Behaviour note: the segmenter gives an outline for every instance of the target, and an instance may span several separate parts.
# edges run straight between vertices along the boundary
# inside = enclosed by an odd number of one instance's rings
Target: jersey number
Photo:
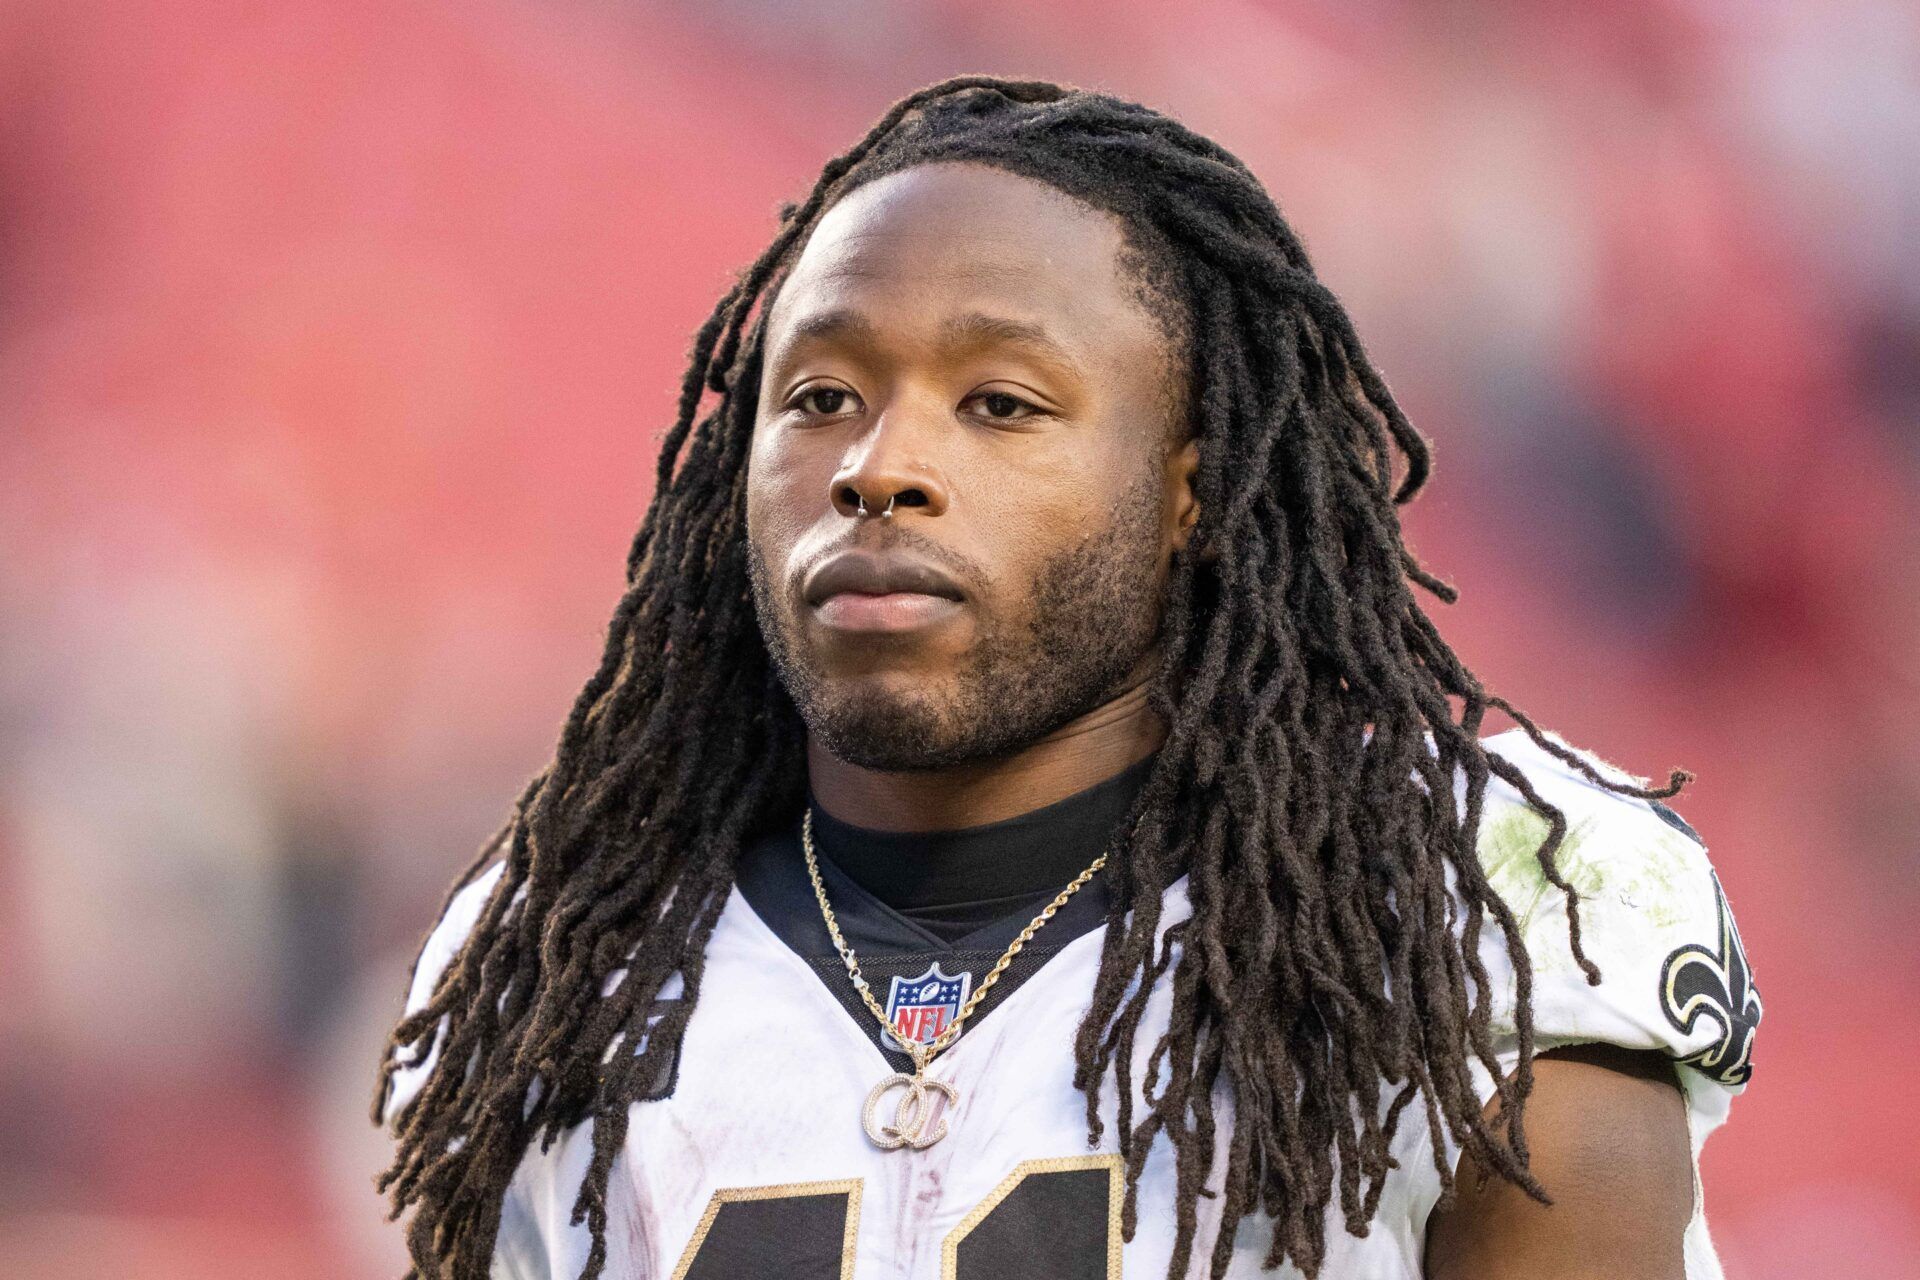
[[[942,1280],[1116,1280],[1121,1274],[1120,1219],[1123,1173],[1119,1156],[1107,1155],[1023,1161],[947,1235],[942,1245]],[[861,1197],[861,1179],[717,1190],[673,1273],[673,1280],[853,1280]]]

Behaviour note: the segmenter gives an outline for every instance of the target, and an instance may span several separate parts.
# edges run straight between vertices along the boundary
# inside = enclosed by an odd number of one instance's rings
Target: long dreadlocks
[[[1688,774],[1656,790],[1604,775],[1478,681],[1441,638],[1410,588],[1453,602],[1455,590],[1422,568],[1402,541],[1397,511],[1428,479],[1429,455],[1270,197],[1246,166],[1217,145],[1144,106],[1052,84],[968,75],[904,97],[851,149],[834,160],[699,330],[600,665],[574,702],[554,754],[454,888],[502,856],[505,870],[430,998],[393,1030],[373,1112],[379,1122],[400,1057],[417,1062],[446,1020],[437,1064],[396,1119],[397,1157],[378,1181],[396,1217],[411,1203],[409,1278],[485,1276],[509,1180],[528,1145],[592,1119],[592,1157],[572,1214],[593,1233],[584,1280],[605,1266],[608,1176],[634,1103],[671,1059],[699,996],[704,956],[745,838],[802,803],[804,727],[770,666],[751,602],[745,546],[746,461],[758,394],[766,301],[825,209],[855,186],[914,164],[971,160],[1042,180],[1120,218],[1143,288],[1177,307],[1187,383],[1182,403],[1200,440],[1199,527],[1172,565],[1153,704],[1169,731],[1128,822],[1125,855],[1109,862],[1113,903],[1094,992],[1074,1045],[1091,1139],[1100,1136],[1099,1084],[1115,1072],[1128,1238],[1149,1146],[1164,1135],[1176,1155],[1174,1275],[1190,1265],[1199,1194],[1223,1197],[1211,1274],[1224,1274],[1236,1223],[1258,1209],[1275,1222],[1267,1263],[1318,1272],[1331,1198],[1356,1234],[1373,1218],[1402,1109],[1420,1099],[1445,1187],[1442,1134],[1537,1198],[1521,1117],[1532,1078],[1531,968],[1516,920],[1482,873],[1474,842],[1489,778],[1504,779],[1548,820],[1538,863],[1566,898],[1572,951],[1586,970],[1576,898],[1553,861],[1568,824],[1518,769],[1479,742],[1488,709],[1507,711],[1539,746],[1603,788],[1649,799],[1675,794]],[[1478,938],[1491,916],[1518,973],[1518,1071],[1500,1080]],[[1149,989],[1171,970],[1171,1026],[1151,1050],[1137,1116],[1130,1064]],[[1191,916],[1160,934],[1162,891],[1188,874]],[[1483,1118],[1471,1063],[1498,1079],[1499,1121]],[[1235,1105],[1226,1134],[1216,1127],[1212,1091],[1224,1072]],[[1218,1141],[1228,1143],[1224,1186],[1204,1188]],[[677,974],[683,999],[659,1000]]]

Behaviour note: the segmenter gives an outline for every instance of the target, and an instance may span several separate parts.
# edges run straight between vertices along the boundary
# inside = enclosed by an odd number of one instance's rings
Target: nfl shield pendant
[[[893,1035],[882,1034],[883,1047],[896,1048],[890,1041],[925,1045],[933,1043],[956,1019],[968,996],[971,986],[971,971],[963,969],[959,976],[947,975],[935,961],[922,975],[910,978],[896,977],[891,980],[885,1006],[886,1021],[893,1030]]]

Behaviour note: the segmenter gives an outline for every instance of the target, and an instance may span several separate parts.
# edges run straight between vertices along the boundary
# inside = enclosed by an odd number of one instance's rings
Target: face
[[[1125,242],[1119,221],[1038,181],[977,164],[939,163],[907,169],[855,189],[823,216],[769,310],[747,497],[750,567],[760,625],[777,669],[815,740],[841,759],[877,770],[929,769],[1000,758],[1067,724],[1150,676],[1170,554],[1184,542],[1197,514],[1190,487],[1198,450],[1170,420],[1171,346],[1121,263]]]

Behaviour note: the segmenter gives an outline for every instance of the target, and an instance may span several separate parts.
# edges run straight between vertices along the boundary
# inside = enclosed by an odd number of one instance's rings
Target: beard
[[[856,766],[886,772],[924,771],[1004,758],[1112,699],[1157,641],[1163,606],[1160,478],[1149,471],[1117,503],[1115,521],[1103,534],[1045,560],[1033,581],[1031,617],[1021,626],[989,622],[950,680],[905,693],[829,679],[809,654],[756,546],[748,549],[749,575],[761,631],[777,674],[813,738],[837,758]]]

